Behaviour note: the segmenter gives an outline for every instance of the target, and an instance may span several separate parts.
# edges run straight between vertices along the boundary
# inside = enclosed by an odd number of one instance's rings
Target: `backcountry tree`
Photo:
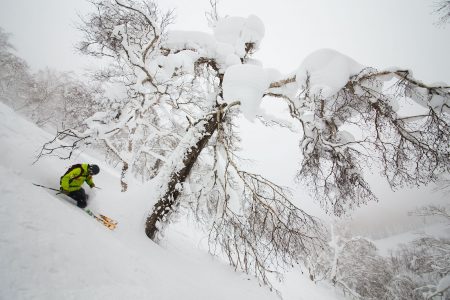
[[[109,62],[109,67],[94,75],[105,84],[122,87],[123,93],[104,103],[105,109],[86,120],[87,130],[81,132],[70,129],[59,132],[54,140],[44,145],[40,155],[57,152],[67,157],[77,148],[94,144],[104,146],[109,160],[122,166],[121,186],[126,190],[128,174],[134,174],[148,180],[157,176],[160,185],[153,209],[147,219],[145,232],[150,239],[159,240],[162,229],[180,206],[189,208],[195,218],[209,228],[210,251],[225,254],[233,266],[258,277],[270,285],[268,275],[307,257],[323,245],[326,233],[320,221],[293,204],[288,191],[258,174],[253,174],[242,169],[238,155],[239,139],[235,122],[239,113],[252,120],[258,118],[269,124],[276,124],[288,127],[298,126],[301,137],[300,150],[304,156],[297,177],[308,186],[327,211],[338,216],[357,206],[376,199],[363,175],[363,168],[375,163],[393,188],[409,185],[428,184],[448,173],[450,164],[449,143],[450,88],[446,86],[429,86],[412,77],[409,71],[401,69],[378,70],[362,66],[350,58],[333,50],[324,49],[311,54],[289,77],[264,68],[252,56],[258,49],[264,34],[264,24],[256,16],[219,18],[214,0],[208,17],[213,33],[168,30],[173,17],[171,12],[162,13],[153,1],[93,0],[96,10],[85,18],[80,28],[85,36],[78,49],[85,54],[103,58]],[[276,120],[260,113],[259,106],[263,99],[283,102],[290,111],[289,121]],[[419,114],[407,115],[399,110],[399,102],[412,98],[423,108]],[[62,146],[58,140],[69,140],[72,144]]]

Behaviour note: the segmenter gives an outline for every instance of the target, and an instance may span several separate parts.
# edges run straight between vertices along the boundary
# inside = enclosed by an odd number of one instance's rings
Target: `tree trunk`
[[[180,192],[176,185],[185,181],[202,150],[207,144],[217,127],[219,122],[222,121],[222,116],[220,121],[218,119],[218,115],[222,114],[213,113],[193,125],[189,131],[196,131],[202,133],[194,145],[187,147],[182,151],[183,155],[176,155],[182,158],[182,169],[174,168],[171,172],[167,182],[165,184],[165,190],[160,198],[154,206],[152,213],[147,217],[145,232],[148,237],[153,240],[159,230],[158,223],[164,221],[164,217],[170,214],[177,202]],[[221,110],[226,105],[224,105],[218,108]],[[185,145],[181,145],[182,148]]]

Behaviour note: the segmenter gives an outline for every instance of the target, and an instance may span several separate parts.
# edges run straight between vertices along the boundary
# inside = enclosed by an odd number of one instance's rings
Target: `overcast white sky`
[[[416,77],[427,83],[440,82],[450,83],[450,24],[444,27],[434,26],[438,16],[432,15],[434,0],[279,0],[275,1],[247,0],[223,0],[218,3],[220,15],[243,16],[254,14],[261,18],[265,26],[266,33],[256,57],[262,61],[265,67],[277,68],[283,73],[290,73],[298,67],[305,56],[315,50],[322,48],[333,48],[353,58],[361,64],[380,69],[395,66],[411,69]],[[11,41],[16,47],[19,55],[27,61],[34,70],[48,67],[60,70],[73,70],[80,71],[87,65],[86,58],[75,54],[73,47],[80,37],[74,25],[78,20],[77,13],[83,14],[91,9],[91,5],[84,0],[0,0],[0,26],[13,35]],[[298,166],[298,162],[293,163],[285,158],[294,156],[298,153],[297,140],[282,138],[278,132],[267,131],[261,137],[250,132],[242,132],[245,146],[253,147],[254,158],[277,174],[282,181],[293,176]],[[173,29],[210,31],[203,13],[209,9],[209,0],[162,0],[158,2],[165,8],[176,8],[177,19]],[[398,208],[372,205],[365,208],[360,214],[360,221],[371,215],[384,216],[391,219],[399,217],[395,214],[389,215],[386,211],[400,210],[405,211],[404,204],[427,199],[427,194],[409,190],[399,194],[387,193],[383,196],[394,204],[394,200]],[[272,148],[265,146],[261,149],[261,144],[267,144],[268,135]]]
[[[261,18],[265,25],[266,34],[257,57],[261,59],[266,67],[274,67],[285,73],[292,72],[306,55],[319,48],[332,48],[350,56],[362,64],[379,68],[398,66],[412,69],[417,77],[427,82],[445,81],[450,84],[450,26],[438,27],[433,24],[437,17],[432,14],[434,0],[281,0],[275,1],[221,0],[219,4],[220,15],[246,16],[254,14]],[[74,25],[78,21],[77,12],[82,14],[92,8],[90,4],[82,0],[0,0],[0,27],[13,34],[12,41],[18,51],[19,55],[26,59],[34,69],[49,67],[64,70],[81,69],[85,64],[85,58],[75,54],[73,48],[79,37]],[[173,28],[180,29],[209,31],[203,14],[209,7],[209,0],[160,0],[161,7],[176,8],[177,20]]]

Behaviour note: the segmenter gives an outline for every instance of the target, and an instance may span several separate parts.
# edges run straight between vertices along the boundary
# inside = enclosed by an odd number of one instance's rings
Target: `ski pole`
[[[102,188],[95,186],[93,187],[101,190]]]

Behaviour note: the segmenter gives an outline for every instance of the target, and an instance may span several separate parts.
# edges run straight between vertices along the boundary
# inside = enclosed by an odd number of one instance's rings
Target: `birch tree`
[[[264,33],[264,25],[258,17],[220,17],[212,1],[213,10],[208,15],[212,33],[168,30],[173,18],[172,12],[161,12],[153,1],[91,0],[96,12],[86,16],[80,28],[85,36],[78,49],[85,54],[100,57],[110,62],[109,67],[95,75],[109,85],[121,86],[124,92],[104,104],[105,109],[86,120],[88,130],[78,131],[70,129],[59,132],[54,140],[44,145],[41,154],[57,153],[68,158],[74,150],[92,144],[102,144],[114,162],[122,165],[121,187],[126,191],[128,174],[136,174],[148,180],[157,175],[160,184],[146,223],[145,234],[157,242],[166,225],[181,206],[190,208],[193,216],[208,228],[211,252],[224,254],[236,268],[256,275],[268,284],[272,274],[315,253],[323,244],[326,234],[321,222],[292,203],[290,192],[262,176],[243,170],[239,155],[239,136],[236,130],[237,115],[242,114],[249,120],[261,119],[268,124],[282,124],[287,127],[299,126],[301,160],[298,178],[309,187],[317,199],[329,213],[340,216],[354,207],[376,199],[364,177],[364,168],[374,163],[379,166],[392,188],[434,182],[440,174],[449,172],[449,86],[428,85],[414,78],[408,70],[400,69],[378,70],[361,65],[345,55],[329,49],[320,50],[305,58],[298,68],[286,76],[265,67],[251,56],[259,49]],[[285,121],[266,116],[260,109],[261,100],[282,102],[290,112]],[[402,101],[416,101],[423,109],[418,115],[403,115],[398,109]],[[61,144],[59,140],[68,140],[70,144]]]

